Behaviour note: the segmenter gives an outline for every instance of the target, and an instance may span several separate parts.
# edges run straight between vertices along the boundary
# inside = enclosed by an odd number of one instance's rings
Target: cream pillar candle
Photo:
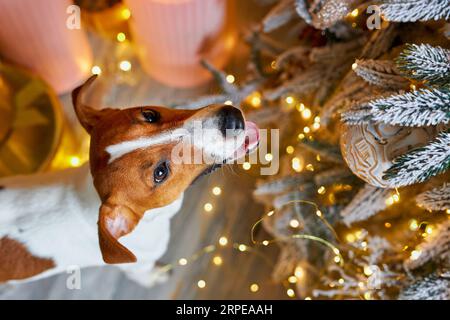
[[[178,87],[190,87],[202,84],[211,79],[211,75],[200,65],[201,59],[206,59],[219,68],[224,66],[234,45],[235,37],[230,22],[231,6],[228,0],[124,0],[131,12],[131,26],[134,39],[136,43],[141,64],[148,74],[157,80],[168,85]]]
[[[69,29],[66,24],[69,14],[66,9],[73,4],[70,0],[1,0],[0,5],[0,56],[30,69],[42,77],[59,93],[64,93],[70,91],[84,80],[89,74],[92,62],[92,53],[86,36],[81,25],[81,29]]]

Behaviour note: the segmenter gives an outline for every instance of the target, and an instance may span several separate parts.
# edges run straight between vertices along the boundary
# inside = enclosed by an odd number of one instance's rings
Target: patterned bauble
[[[436,136],[438,132],[437,127],[425,127],[417,128],[393,126],[380,123],[367,123],[369,124],[351,125],[342,125],[340,142],[342,155],[348,166],[355,175],[371,185],[383,188],[392,188],[399,187],[387,180],[383,179],[384,172],[393,165],[393,159],[415,148],[423,146]]]

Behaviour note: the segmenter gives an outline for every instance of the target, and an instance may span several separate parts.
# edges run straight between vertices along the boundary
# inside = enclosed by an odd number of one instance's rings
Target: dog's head
[[[94,75],[83,85],[73,91],[72,96],[77,117],[91,137],[90,150],[90,165],[95,187],[102,202],[100,209],[98,224],[100,246],[104,261],[108,263],[124,263],[137,261],[135,255],[119,242],[119,238],[131,232],[147,210],[168,205],[179,197],[197,177],[239,157],[257,146],[258,140],[257,128],[254,124],[245,121],[241,112],[234,107],[223,105],[215,105],[195,110],[185,110],[148,106],[123,109],[107,109],[97,110],[82,103],[83,93],[95,79]],[[189,157],[177,157],[181,152],[185,156],[189,153]],[[203,155],[200,159],[191,155]],[[195,136],[202,132],[202,136]]]

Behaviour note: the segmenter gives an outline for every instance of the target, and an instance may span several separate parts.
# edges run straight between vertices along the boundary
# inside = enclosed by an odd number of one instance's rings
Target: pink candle
[[[69,29],[66,24],[70,14],[66,12],[68,7],[73,4],[71,0],[1,0],[0,5],[0,55],[8,60],[29,68],[44,79],[59,93],[64,93],[71,90],[84,80],[90,71],[92,60],[92,55],[87,38],[82,29]]]
[[[201,59],[206,59],[221,69],[226,62],[235,43],[235,36],[226,22],[230,10],[228,0],[124,0],[131,11],[131,25],[134,38],[137,44],[139,57],[144,70],[154,78],[161,82],[171,86],[180,87],[190,87],[202,84],[210,80],[211,76],[200,64]]]

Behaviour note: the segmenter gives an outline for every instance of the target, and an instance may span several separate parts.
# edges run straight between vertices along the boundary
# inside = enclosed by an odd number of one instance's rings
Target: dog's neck
[[[9,239],[0,244],[0,256],[2,250],[13,250],[5,247],[5,242],[11,248],[11,241],[18,242],[14,245],[21,244],[30,256],[41,259],[51,260],[54,272],[64,271],[68,266],[75,265],[82,267],[104,264],[98,242],[97,223],[100,200],[94,187],[88,165],[77,168],[54,172],[0,179],[0,204],[0,239]],[[162,208],[148,210],[134,232],[122,238],[121,242],[136,251],[136,255],[140,261],[155,261],[163,254],[166,249],[169,238],[170,219],[179,209],[183,200],[179,199],[170,205]],[[2,265],[8,257],[0,257],[0,278]],[[16,265],[26,261],[8,261]],[[12,256],[8,259],[20,259]],[[43,274],[53,271],[49,270]]]

